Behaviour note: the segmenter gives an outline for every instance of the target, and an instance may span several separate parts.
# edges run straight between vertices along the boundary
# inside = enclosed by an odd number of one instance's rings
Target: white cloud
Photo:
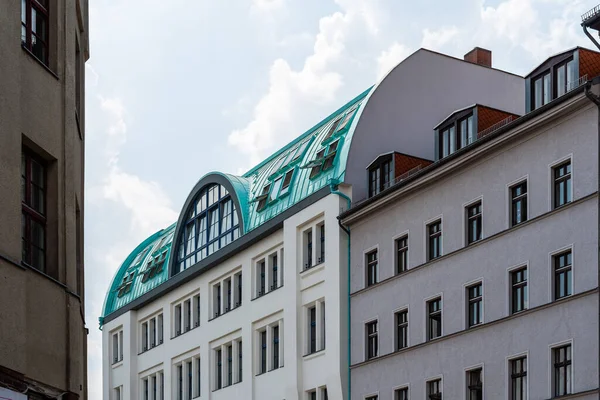
[[[405,45],[395,42],[386,50],[382,51],[380,55],[377,59],[378,71],[378,80],[382,78],[393,68],[399,63],[411,54],[411,49]]]
[[[426,27],[423,31],[423,38],[421,43],[421,47],[437,51],[441,50],[442,47],[451,41],[455,39],[459,32],[459,29],[455,26],[447,26],[436,30],[431,30]]]

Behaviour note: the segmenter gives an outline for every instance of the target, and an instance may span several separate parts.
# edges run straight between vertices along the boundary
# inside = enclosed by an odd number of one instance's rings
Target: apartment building
[[[340,211],[347,210],[352,198],[367,195],[366,175],[355,165],[375,160],[381,167],[378,190],[383,190],[395,179],[432,163],[434,138],[426,133],[412,138],[404,151],[413,154],[389,153],[393,162],[384,167],[380,154],[410,136],[404,125],[425,130],[469,100],[517,114],[524,113],[523,78],[479,64],[480,48],[463,60],[421,49],[393,69],[381,82],[356,97],[242,176],[213,172],[202,177],[189,194],[177,222],[142,242],[121,265],[108,291],[100,322],[103,331],[104,397],[108,399],[287,399],[316,400],[348,398],[348,271],[348,234],[337,225]],[[441,90],[457,94],[449,97],[413,96],[413,89],[432,84]],[[468,76],[485,81],[487,85],[463,87],[460,78]],[[430,114],[415,113],[420,109],[432,110]]]
[[[85,140],[84,63],[89,58],[88,35],[88,0],[24,0],[0,2],[0,218],[0,364],[0,399],[78,399],[87,397],[87,330],[84,318],[83,226],[84,204],[84,146]]]
[[[582,48],[576,48],[551,56],[524,78],[521,91],[513,99],[526,107],[523,113],[468,97],[451,112],[429,125],[434,163],[381,185],[377,171],[382,171],[405,146],[401,139],[374,162],[360,165],[368,190],[366,199],[340,215],[341,223],[351,231],[350,303],[351,307],[351,396],[352,400],[463,399],[545,399],[562,398],[599,399],[598,197],[599,122],[598,106],[600,53]],[[406,133],[405,141],[411,146],[411,136],[423,135],[421,129]],[[354,136],[363,135],[360,123]]]

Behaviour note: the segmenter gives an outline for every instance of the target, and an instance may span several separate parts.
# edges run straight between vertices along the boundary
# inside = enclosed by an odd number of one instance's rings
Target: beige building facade
[[[12,399],[87,399],[87,330],[84,317],[84,279],[83,256],[85,104],[84,90],[85,62],[89,57],[88,24],[88,0],[13,0],[0,2],[0,397]]]

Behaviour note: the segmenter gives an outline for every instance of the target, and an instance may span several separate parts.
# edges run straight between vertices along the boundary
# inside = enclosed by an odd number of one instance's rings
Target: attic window
[[[163,267],[166,257],[167,252],[166,250],[157,256],[152,258],[147,265],[143,273],[142,282],[144,283],[155,276],[162,271]]]
[[[310,178],[312,178],[319,174],[321,170],[323,164],[323,160],[325,152],[325,148],[317,153],[315,160],[310,163],[307,167],[311,167],[311,171],[309,177]]]
[[[118,292],[117,297],[121,297],[125,294],[130,292],[135,274],[135,272],[130,272],[123,277],[123,280],[121,284],[118,288]]]
[[[308,140],[307,140],[300,144],[300,145],[295,153],[294,158],[293,156],[292,162],[298,160],[304,153],[304,152],[310,141]]]
[[[337,140],[329,145],[327,153],[327,155],[324,160],[323,166],[322,170],[326,170],[330,168],[333,167],[333,164],[337,150],[338,144],[339,144],[339,140]]]
[[[323,140],[327,140],[328,138],[332,136],[332,135],[337,129],[337,128],[341,121],[341,117],[340,117],[336,119],[331,126],[327,134]]]
[[[355,108],[354,108],[348,112],[345,117],[341,124],[338,126],[337,130],[340,131],[344,129],[348,124],[354,114]]]
[[[278,193],[282,185],[282,177],[278,177],[273,183],[271,192],[269,197],[269,201],[273,201],[277,199]]]
[[[261,195],[257,196],[255,200],[256,201],[258,202],[257,209],[257,211],[261,211],[266,205],[269,192],[270,188],[270,184],[266,184],[263,188]]]
[[[290,183],[291,183],[291,178],[292,180],[294,170],[292,169],[288,171],[287,171],[283,179],[282,186],[280,191],[280,195],[286,194],[288,192]]]

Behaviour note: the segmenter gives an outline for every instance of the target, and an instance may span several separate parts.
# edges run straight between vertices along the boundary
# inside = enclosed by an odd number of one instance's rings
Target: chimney
[[[491,68],[492,66],[492,51],[478,47],[476,47],[472,50],[464,55],[464,60],[468,62],[480,65]]]

